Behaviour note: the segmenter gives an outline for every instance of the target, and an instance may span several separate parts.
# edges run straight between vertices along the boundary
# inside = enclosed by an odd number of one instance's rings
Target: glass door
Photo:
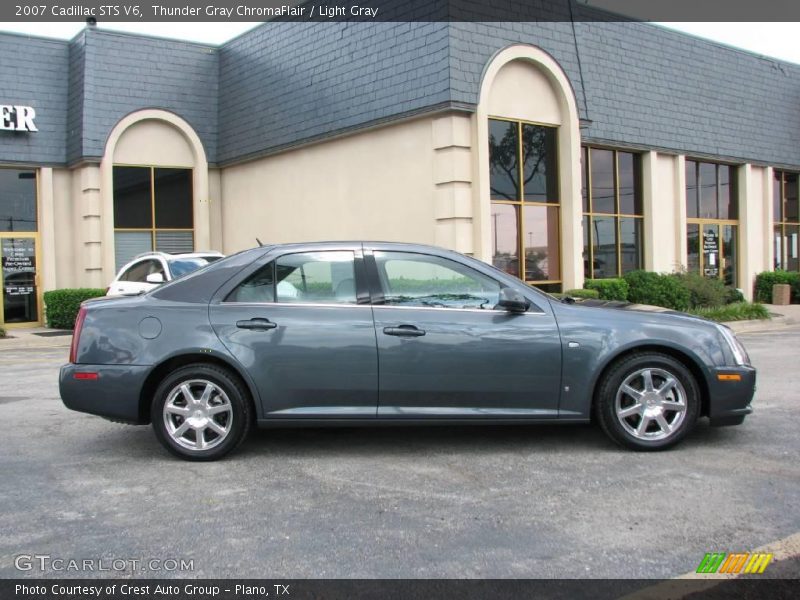
[[[0,312],[0,322],[7,326],[26,324],[30,325],[40,323],[39,298],[37,280],[37,244],[35,234],[0,234],[0,275],[2,275],[2,304]]]

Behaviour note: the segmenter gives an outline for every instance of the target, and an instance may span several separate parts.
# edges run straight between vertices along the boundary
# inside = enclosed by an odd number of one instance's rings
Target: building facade
[[[636,268],[665,272],[685,269],[720,278],[751,296],[755,273],[776,268],[799,270],[797,176],[800,171],[800,66],[744,52],[641,22],[591,22],[529,23],[266,23],[220,47],[87,28],[71,42],[1,33],[0,164],[0,251],[4,283],[0,324],[21,326],[42,323],[42,291],[70,287],[107,287],[120,265],[143,251],[218,250],[229,253],[264,242],[368,238],[435,244],[476,256],[549,291],[581,287],[585,278],[614,277]]]

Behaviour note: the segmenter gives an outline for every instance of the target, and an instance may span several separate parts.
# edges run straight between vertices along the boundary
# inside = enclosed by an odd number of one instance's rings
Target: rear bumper
[[[151,367],[123,365],[107,365],[65,364],[60,371],[59,390],[64,405],[73,410],[134,424],[145,424],[146,420],[140,412],[140,396],[143,385]],[[97,373],[97,379],[75,379],[76,373]]]
[[[751,404],[755,391],[756,381],[756,370],[749,366],[716,368],[712,374],[713,378],[709,386],[710,390],[709,415],[712,426],[725,426],[741,424],[746,416],[753,411]]]

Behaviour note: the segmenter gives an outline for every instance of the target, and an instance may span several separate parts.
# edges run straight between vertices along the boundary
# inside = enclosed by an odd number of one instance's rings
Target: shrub
[[[704,307],[714,307],[726,305],[727,291],[722,280],[715,278],[708,278],[696,273],[685,272],[672,275],[689,293],[689,308]]]
[[[6,333],[4,329],[1,326],[0,329],[0,338],[1,338],[5,337]]]
[[[654,305],[681,311],[689,309],[690,293],[674,276],[638,270],[627,273],[624,278],[629,287],[628,300],[635,303]]]
[[[756,277],[754,293],[755,301],[770,303],[772,302],[772,287],[776,284],[789,284],[791,287],[791,296],[793,302],[800,302],[800,273],[777,270],[773,272],[765,272],[759,273]]]
[[[586,280],[583,287],[589,290],[596,290],[599,294],[599,298],[606,300],[611,300],[624,301],[628,300],[629,286],[625,279],[619,278],[611,278],[609,279],[602,279]]]
[[[578,299],[596,299],[600,298],[599,290],[591,289],[571,289],[566,292],[565,295]]]
[[[745,302],[745,299],[742,293],[738,288],[726,286],[726,299],[725,304],[731,304],[736,303]]]
[[[72,329],[81,303],[85,300],[106,295],[105,289],[83,288],[64,289],[45,292],[44,296],[46,323],[48,327],[60,329]]]
[[[764,319],[770,318],[767,310],[762,304],[743,302],[716,307],[697,308],[690,311],[694,314],[718,322],[745,320]]]

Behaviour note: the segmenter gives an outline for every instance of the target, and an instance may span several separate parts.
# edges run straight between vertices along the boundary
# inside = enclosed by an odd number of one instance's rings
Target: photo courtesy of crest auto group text
[[[631,0],[358,0],[163,0],[158,3],[17,0],[0,8],[0,413],[6,423],[0,471],[0,599],[333,600],[800,598],[800,446],[795,415],[800,408],[800,107],[800,6],[776,0],[635,1]]]

